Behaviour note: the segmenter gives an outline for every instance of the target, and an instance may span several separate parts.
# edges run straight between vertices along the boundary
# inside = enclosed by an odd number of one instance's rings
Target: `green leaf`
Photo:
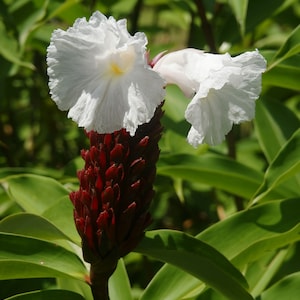
[[[51,240],[68,239],[68,237],[64,234],[56,227],[44,218],[33,214],[27,213],[20,213],[11,215],[0,221],[0,231],[2,232],[19,234],[20,235],[28,236],[51,241]]]
[[[62,247],[53,243],[29,237],[13,234],[0,232],[0,280],[21,278],[64,277],[78,279],[84,281],[87,275],[87,271],[83,263],[78,256]]]
[[[228,2],[229,4],[232,8],[235,15],[236,19],[240,26],[241,35],[243,36],[245,33],[245,24],[247,12],[248,4],[248,0],[229,0]]]
[[[289,248],[279,250],[268,262],[263,261],[264,264],[262,270],[255,269],[257,278],[256,284],[255,284],[252,289],[252,293],[254,297],[260,295],[266,288],[270,283],[274,276],[278,270],[282,265],[285,258],[289,250]],[[258,261],[261,262],[261,260]],[[268,257],[269,259],[269,254]]]
[[[146,233],[145,237],[138,246],[135,251],[152,257],[161,261],[170,263],[191,274],[204,282],[232,300],[236,299],[240,300],[247,299],[253,299],[249,293],[244,288],[247,284],[240,272],[233,267],[228,260],[213,248],[197,239],[181,232],[166,230],[159,230]],[[147,296],[142,297],[142,299],[158,299],[156,298],[150,298],[149,291]]]
[[[20,57],[20,53],[18,51],[18,44],[17,40],[13,37],[8,35],[7,31],[5,29],[4,24],[3,24],[0,19],[0,45],[1,43],[0,51],[0,55],[4,57],[5,59],[14,64],[29,68],[30,69],[34,70],[35,69],[34,65],[28,62],[24,62]]]
[[[26,174],[31,174],[49,177],[54,178],[60,178],[62,177],[62,173],[60,170],[56,170],[44,167],[42,168],[37,168],[17,167],[5,167],[0,169],[0,184],[4,179],[4,178],[9,176],[16,175],[21,175],[21,173]]]
[[[268,161],[271,162],[275,157],[280,149],[292,135],[300,126],[300,122],[297,116],[293,112],[280,102],[273,100],[264,100],[257,102],[256,109],[255,127],[258,139],[261,147]]]
[[[68,195],[70,193],[57,181],[48,177],[30,174],[21,174],[19,175],[11,176],[3,179],[3,183],[10,197],[14,200],[26,211],[34,214],[41,215],[56,227],[69,239],[78,245],[82,242],[75,227],[73,216],[73,207]]]
[[[207,184],[224,190],[233,194],[248,198],[252,196],[260,185],[263,179],[263,174],[240,163],[229,158],[218,155],[210,154],[200,155],[200,156],[184,154],[176,154],[174,155],[162,155],[160,158],[157,170],[157,174],[175,178],[179,178],[190,181]]]
[[[300,240],[299,232],[300,228],[300,198],[275,201],[265,203],[233,215],[224,220],[213,225],[199,234],[197,238],[213,247],[225,256],[237,266],[242,268],[250,262],[257,260],[269,252]],[[191,294],[197,294],[204,288],[204,284],[195,278],[181,270],[171,265],[165,264],[154,277],[145,290],[142,299],[173,300],[186,297]]]
[[[73,206],[68,196],[63,196],[65,197],[60,198],[58,202],[56,202],[45,210],[42,215],[53,224],[58,228],[71,240],[78,245],[82,244],[81,243],[81,239],[76,229],[74,220],[73,215]]]
[[[5,299],[6,300],[54,300],[52,299],[61,300],[85,300],[82,296],[74,292],[66,290],[43,290],[41,291],[37,291],[25,293],[13,296]]]
[[[51,178],[47,177],[30,174],[21,174],[5,178],[2,182],[12,200],[15,200],[25,211],[37,214],[41,214],[47,209],[62,198],[64,196],[68,194],[68,191],[58,182]]]
[[[57,286],[60,290],[66,290],[74,292],[81,295],[84,299],[85,300],[93,300],[93,298],[90,286],[84,282],[76,280],[69,278],[56,278],[56,282]]]
[[[232,261],[237,266],[241,268],[245,266],[248,262],[254,261],[269,252],[293,243],[300,240],[299,232],[300,226],[300,216],[298,212],[300,208],[300,198],[292,198],[279,201],[271,201],[254,207],[236,214],[212,226],[198,235],[197,237],[213,246]],[[225,235],[226,239],[219,238]]]
[[[300,127],[287,142],[282,149],[274,159],[266,172],[266,180],[270,183],[274,184],[279,183],[287,177],[291,176],[296,173],[300,171],[300,162],[299,158],[300,150]]]
[[[282,46],[275,55],[270,63],[268,67],[268,71],[269,70],[288,58],[297,54],[300,52],[300,25],[298,25],[292,32]]]
[[[283,1],[281,0],[263,0],[265,1],[257,0],[250,0],[248,4],[246,23],[246,32],[252,32],[255,27],[260,23],[271,17],[274,12],[282,5]]]
[[[37,28],[39,20],[40,22],[46,14],[46,10],[48,5],[49,0],[44,0],[42,1],[17,1],[13,3],[10,7],[10,12],[12,16],[15,20],[15,25],[17,26],[19,33],[19,42],[22,48],[23,47],[29,35],[33,30]]]
[[[258,299],[261,300],[288,299],[289,300],[297,300],[299,299],[300,291],[300,272],[298,272],[287,276],[277,282],[264,292],[261,295]]]
[[[78,18],[79,17],[84,17],[89,18],[91,14],[91,12],[90,7],[86,5],[79,0],[68,0],[61,2],[55,1],[49,1],[48,10],[49,15],[48,16],[44,21],[48,21],[53,22],[53,19],[57,19],[62,20],[64,24],[68,24],[69,25],[73,24],[74,20]],[[103,13],[105,13],[106,12],[101,9],[98,5],[98,9]]]
[[[173,300],[189,298],[190,294],[194,295],[194,292],[197,296],[197,292],[201,291],[205,289],[205,285],[195,277],[169,264],[165,264],[155,275],[146,288],[141,296],[141,300],[149,300],[153,299],[160,300]]]
[[[288,62],[287,60],[283,62],[278,64],[274,67],[263,74],[263,82],[264,86],[270,85],[271,86],[276,86],[293,90],[300,91],[299,79],[300,77],[300,55],[294,56]]]
[[[174,121],[177,122],[184,120],[185,120],[184,113],[185,110],[187,106],[188,102],[186,98],[183,94],[181,90],[175,85],[170,85],[166,87],[166,99],[167,99],[164,104],[165,114],[169,117]]]
[[[270,194],[275,188],[279,188],[282,183],[287,180],[294,176],[299,175],[295,178],[298,182],[298,188],[300,185],[300,162],[299,158],[300,148],[300,129],[298,129],[282,148],[274,159],[269,166],[265,173],[265,177],[263,182],[256,194],[258,196],[253,200],[253,204],[254,203],[271,198]],[[299,189],[297,189],[294,196],[299,195]]]
[[[50,20],[60,15],[65,13],[69,10],[71,10],[73,6],[79,2],[78,0],[66,0],[61,4],[57,6],[52,10],[51,11],[49,15],[47,16],[47,20]],[[49,6],[51,6],[51,3],[49,3]]]
[[[120,300],[118,299],[127,300],[133,300],[133,297],[132,297],[130,284],[123,259],[119,259],[117,267],[115,271],[109,280],[109,292],[110,300]]]

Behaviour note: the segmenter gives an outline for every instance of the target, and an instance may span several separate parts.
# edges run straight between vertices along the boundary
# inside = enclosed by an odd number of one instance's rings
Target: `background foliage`
[[[229,52],[233,55],[258,48],[268,61],[268,70],[263,76],[263,92],[257,103],[255,122],[235,127],[222,145],[210,148],[205,145],[195,149],[185,142],[188,125],[184,119],[186,100],[176,87],[168,87],[164,120],[165,132],[160,145],[161,151],[155,188],[157,192],[152,207],[154,221],[151,229],[165,228],[169,230],[150,230],[136,251],[122,260],[110,283],[110,299],[225,299],[258,299],[298,299],[300,283],[300,214],[300,119],[300,5],[298,0],[194,0],[109,0],[103,1],[53,0],[0,0],[0,241],[0,299],[92,299],[86,280],[87,270],[80,257],[80,241],[73,224],[71,203],[68,198],[69,190],[77,188],[76,170],[82,166],[82,160],[78,156],[81,148],[87,147],[87,140],[81,130],[59,110],[51,100],[48,93],[45,57],[51,33],[56,28],[67,28],[79,17],[89,17],[95,9],[117,18],[127,18],[130,32],[143,31],[147,34],[152,57],[161,51],[193,47],[213,52]]]

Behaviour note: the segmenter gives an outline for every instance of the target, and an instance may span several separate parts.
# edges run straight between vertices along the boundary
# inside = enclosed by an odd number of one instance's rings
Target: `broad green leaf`
[[[84,299],[85,300],[93,300],[93,298],[90,286],[85,282],[84,282],[69,278],[56,278],[56,282],[57,288],[59,288],[61,290],[66,290],[74,292],[81,295]]]
[[[72,177],[73,179],[74,181],[75,179],[77,183],[79,183],[79,179],[78,181],[77,177],[74,177],[77,171],[78,170],[83,169],[84,165],[84,161],[80,155],[72,160],[64,167],[63,174],[66,177]],[[72,179],[68,179],[71,180],[72,180]]]
[[[293,112],[280,102],[273,100],[269,100],[265,99],[257,102],[256,109],[255,127],[258,139],[261,147],[269,163],[274,159],[280,149],[292,135],[300,126],[300,122],[297,116]]]
[[[4,190],[3,187],[0,186],[0,219],[2,219],[10,214],[20,212],[20,209],[15,202],[11,201],[10,197],[7,194]]]
[[[60,15],[60,14],[64,14],[64,13],[72,8],[72,6],[73,6],[79,2],[79,0],[66,0],[61,4],[57,6],[55,5],[53,9],[52,9],[50,13],[47,17],[47,20],[50,20]],[[51,1],[49,5],[51,8]]]
[[[265,1],[257,0],[252,0],[248,2],[247,16],[246,21],[246,32],[252,32],[255,27],[260,23],[271,17],[274,12],[283,4],[283,0],[263,0]]]
[[[109,292],[110,300],[120,300],[118,299],[127,300],[133,300],[133,297],[132,297],[130,284],[123,259],[119,259],[117,267],[115,271],[109,280]]]
[[[168,176],[172,178],[179,178],[190,181],[207,184],[224,190],[233,194],[248,198],[252,196],[260,185],[263,179],[263,174],[240,163],[229,158],[211,154],[199,155],[201,156],[182,154],[173,155],[161,155],[159,162],[157,172],[160,175]]]
[[[141,300],[149,300],[153,299],[160,300],[173,300],[189,298],[190,296],[198,293],[206,288],[205,284],[193,276],[177,268],[170,264],[165,264],[155,275],[148,285],[145,289],[141,297]]]
[[[87,275],[87,271],[83,263],[77,255],[56,244],[33,238],[14,234],[0,232],[0,280],[21,278],[64,277],[78,279],[84,281]]]
[[[249,262],[254,261],[264,255],[269,251],[275,250],[300,240],[299,232],[300,226],[300,216],[298,212],[300,208],[300,200],[298,197],[279,201],[271,201],[265,204],[258,205],[254,207],[236,214],[212,226],[198,235],[197,237],[213,246],[232,261],[239,267],[243,267]],[[226,236],[226,239],[220,239],[220,236]]]
[[[34,1],[17,1],[13,3],[10,7],[10,12],[12,16],[15,20],[15,25],[17,26],[19,33],[19,42],[22,48],[27,40],[29,34],[38,26],[38,22],[42,20],[42,18],[46,15],[46,11],[48,4],[49,0],[38,1]]]
[[[230,299],[233,300],[253,299],[244,288],[247,284],[242,275],[229,262],[226,258],[219,253],[213,248],[197,239],[181,232],[167,230],[147,231],[145,237],[139,244],[135,251],[152,257],[161,261],[170,263],[191,274]],[[142,297],[142,299],[158,299],[155,297],[150,298],[149,291],[147,296]]]
[[[300,91],[299,79],[300,77],[300,57],[299,55],[298,64],[293,65],[282,63],[273,68],[264,74],[263,79],[264,85],[268,85],[280,87],[289,89],[297,91]]]
[[[185,120],[184,112],[185,112],[187,105],[189,101],[187,99],[176,85],[171,85],[166,87],[166,99],[167,99],[164,104],[165,114],[173,120],[173,121],[178,122],[184,120]]]
[[[58,228],[71,240],[78,245],[82,243],[79,235],[76,229],[74,220],[73,215],[73,206],[68,196],[64,196],[43,212],[42,216],[48,220]]]
[[[183,134],[178,128],[180,127],[183,128],[183,122],[175,123],[170,119],[164,117],[163,123],[165,128],[171,128],[171,130],[166,130],[164,133],[159,145],[162,153],[170,153],[174,154],[185,153],[192,155],[196,155],[207,152],[209,146],[205,145],[202,145],[197,148],[192,147],[186,140],[186,130]]]
[[[18,167],[8,167],[4,168],[0,168],[0,184],[2,180],[4,182],[4,178],[9,176],[16,175],[20,175],[21,173],[26,174],[31,174],[49,177],[54,178],[61,178],[62,176],[62,172],[58,170],[50,169],[45,167],[41,168],[36,168]],[[77,173],[72,173],[75,174]]]
[[[299,157],[300,149],[300,129],[298,129],[282,148],[274,159],[269,166],[265,173],[264,181],[259,189],[256,194],[258,196],[252,201],[255,203],[259,201],[266,200],[270,198],[270,194],[275,188],[279,188],[282,183],[287,180],[296,175],[297,175],[296,180],[298,180],[298,188],[300,185],[300,181],[299,177],[300,171],[300,161]],[[297,189],[294,196],[299,195],[299,189]]]
[[[41,215],[57,228],[68,239],[79,245],[81,241],[74,224],[73,213],[73,207],[68,195],[68,191],[58,182],[51,178],[34,175],[23,174],[12,176],[3,179],[4,185],[7,188],[9,196],[13,199],[26,211],[36,214]],[[44,198],[38,198],[41,194]]]
[[[136,4],[136,0],[130,0],[126,1],[116,1],[114,5],[113,4],[111,8],[116,14],[121,15],[119,14],[127,15],[131,13],[134,9],[134,7]]]
[[[231,216],[224,220],[213,225],[199,234],[197,238],[215,248],[238,266],[243,267],[249,263],[263,256],[270,251],[273,251],[296,241],[300,240],[299,232],[300,228],[300,198],[269,202],[259,205]],[[204,284],[195,278],[172,265],[166,264],[160,270],[154,277],[146,289],[142,299],[173,300],[186,297],[191,294],[195,294],[204,289]]]
[[[270,63],[268,67],[268,70],[270,70],[281,62],[288,58],[297,54],[300,53],[300,25],[298,25],[292,32],[289,36],[285,42],[275,55],[273,59]]]
[[[4,57],[5,59],[14,64],[29,68],[30,69],[34,70],[34,65],[28,62],[24,62],[20,57],[20,53],[18,51],[18,42],[11,36],[9,36],[4,27],[4,24],[3,24],[0,19],[0,46],[1,44],[0,51],[0,55]]]
[[[192,297],[192,298],[188,300],[226,300],[226,298],[221,295],[216,293],[214,290],[210,289],[207,289],[200,294],[200,295],[195,298]]]
[[[81,295],[71,291],[65,290],[43,290],[41,291],[35,291],[21,294],[17,295],[4,299],[5,300],[54,300],[52,299],[59,300],[86,300]]]
[[[25,211],[37,214],[41,214],[47,209],[62,198],[64,196],[68,194],[68,191],[58,182],[51,178],[47,177],[30,174],[22,174],[5,178],[1,183],[5,186],[10,197],[20,205]]]
[[[277,282],[259,296],[257,300],[269,300],[280,299],[297,300],[299,299],[300,291],[300,272],[298,272],[287,276]]]
[[[243,36],[245,32],[245,24],[247,12],[248,4],[248,0],[229,0],[228,2],[229,4],[232,8],[235,15],[236,19],[240,26],[240,30],[242,35]]]
[[[51,241],[51,240],[68,239],[68,237],[60,231],[60,229],[56,227],[44,218],[33,214],[27,213],[20,213],[11,215],[0,221],[0,232],[13,233],[17,234]]]
[[[251,290],[253,296],[255,297],[261,294],[268,286],[276,273],[281,266],[288,252],[289,248],[285,248],[278,251],[269,261],[264,264],[263,270],[258,270],[256,269],[257,282],[256,283]]]
[[[53,22],[53,19],[59,19],[63,21],[63,23],[70,25],[73,24],[74,20],[78,18],[84,17],[89,18],[91,14],[91,12],[90,8],[79,0],[68,0],[61,2],[53,1],[49,1],[48,10],[49,14],[45,21],[48,21]],[[103,13],[105,13],[102,9],[98,9]]]

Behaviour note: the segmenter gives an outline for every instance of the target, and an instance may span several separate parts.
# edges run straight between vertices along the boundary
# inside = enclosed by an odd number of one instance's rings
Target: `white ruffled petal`
[[[232,121],[228,117],[227,113],[225,113],[229,111],[227,102],[220,99],[220,96],[216,90],[210,90],[206,98],[198,98],[199,94],[196,94],[191,102],[186,109],[185,116],[187,120],[198,133],[199,137],[197,139],[202,143],[206,143],[210,145],[214,145],[218,144],[222,142],[226,133],[231,129],[232,125]]]
[[[204,136],[200,134],[197,130],[194,129],[194,127],[191,127],[188,133],[187,140],[192,146],[196,148],[199,145],[204,143]]]
[[[195,69],[195,62],[198,62],[200,57],[205,53],[199,50],[189,48],[182,50],[169,53],[161,57],[154,65],[153,69],[161,75],[165,80],[167,84],[176,84],[182,90],[186,97],[191,98],[196,92],[199,86],[198,79],[193,78],[193,74]]]
[[[128,83],[128,101],[130,108],[125,115],[123,126],[132,136],[137,128],[136,124],[141,124],[149,122],[154,114],[157,106],[161,104],[162,100],[165,96],[165,90],[161,88],[156,88],[156,86],[160,87],[162,83],[161,78],[158,74],[149,69],[150,70],[142,70],[138,71],[134,74],[135,78],[134,82],[130,81]],[[148,84],[150,82],[153,84]]]
[[[169,83],[177,84],[183,91],[187,95],[191,95],[192,100],[186,109],[185,116],[187,120],[192,126],[188,136],[188,141],[194,146],[203,143],[214,145],[221,143],[224,139],[226,134],[231,130],[233,124],[236,124],[253,119],[255,112],[255,101],[258,97],[261,91],[261,74],[266,70],[266,62],[257,50],[252,52],[247,52],[231,59],[230,54],[218,55],[206,53],[193,49],[185,49],[168,54],[156,63],[154,67],[166,80]]]
[[[133,135],[137,127],[151,119],[157,106],[161,103],[164,97],[164,80],[148,66],[145,55],[147,40],[143,33],[138,33],[132,36],[128,33],[125,20],[116,21],[113,17],[107,18],[99,12],[95,12],[88,21],[84,18],[78,19],[67,31],[59,30],[54,31],[51,38],[51,42],[47,50],[47,59],[50,91],[52,98],[61,110],[69,110],[68,116],[78,123],[82,127],[89,131],[94,130],[100,133],[110,133],[125,127]]]
[[[265,69],[265,61],[257,51],[253,52],[248,52],[232,59],[227,55],[223,56],[223,68],[217,71],[213,70],[208,78],[200,83],[199,91],[194,97],[192,102],[188,106],[185,115],[187,120],[199,134],[203,143],[214,145],[221,143],[224,139],[226,134],[231,130],[233,124],[238,124],[245,121],[249,121],[253,119],[255,114],[255,101],[259,96],[261,89],[261,74]],[[213,54],[209,54],[210,58]]]

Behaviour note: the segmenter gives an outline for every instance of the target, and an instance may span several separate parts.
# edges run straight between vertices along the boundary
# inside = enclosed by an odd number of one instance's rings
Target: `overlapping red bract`
[[[122,129],[111,134],[99,134],[93,131],[87,133],[90,143],[90,150],[82,150],[81,154],[86,163],[83,170],[77,171],[81,189],[70,194],[70,198],[74,206],[74,216],[76,227],[82,239],[84,259],[89,262],[101,260],[113,253],[120,258],[133,250],[143,235],[144,230],[151,222],[151,217],[148,209],[154,194],[153,185],[156,172],[156,165],[159,155],[158,142],[161,136],[162,128],[160,121],[162,114],[161,106],[159,106],[150,122],[139,126],[134,136]]]

